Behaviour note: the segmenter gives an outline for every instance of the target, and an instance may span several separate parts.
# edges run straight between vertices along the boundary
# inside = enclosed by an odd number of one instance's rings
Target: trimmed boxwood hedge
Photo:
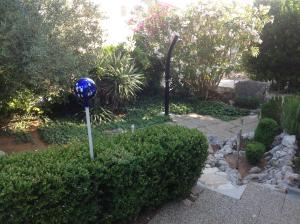
[[[252,142],[247,143],[246,148],[246,157],[249,163],[255,165],[259,163],[263,157],[266,149],[265,145],[259,142],[251,141]]]
[[[95,141],[96,160],[90,162],[87,146],[81,143],[58,147],[43,151],[17,154],[0,158],[0,223],[109,223],[121,220],[127,220],[134,217],[143,209],[157,206],[167,201],[187,195],[201,173],[208,154],[208,146],[206,138],[200,132],[177,126],[160,125],[137,131],[133,134],[129,133],[114,136],[110,138],[98,137]]]
[[[255,131],[254,138],[255,141],[262,143],[266,146],[267,150],[269,150],[272,143],[273,143],[275,136],[279,134],[280,132],[280,127],[275,120],[274,120],[270,118],[264,118],[260,120],[257,127]]]

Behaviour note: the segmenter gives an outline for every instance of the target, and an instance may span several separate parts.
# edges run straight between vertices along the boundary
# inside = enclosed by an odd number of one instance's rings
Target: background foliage
[[[0,111],[6,109],[6,103],[14,98],[17,92],[29,91],[33,94],[44,96],[50,93],[54,94],[62,90],[69,91],[73,80],[80,74],[86,73],[95,65],[102,42],[102,30],[100,26],[100,22],[102,16],[97,7],[87,0],[75,0],[71,1],[59,0],[3,0],[0,4],[0,85],[1,90],[0,95]]]
[[[210,90],[214,89],[219,83],[222,77],[239,68],[241,61],[242,55],[248,52],[255,53],[255,49],[252,48],[253,44],[259,42],[259,33],[269,18],[267,14],[268,9],[264,7],[253,8],[249,7],[240,8],[240,5],[232,4],[226,4],[220,1],[211,1],[201,0],[191,6],[183,12],[179,12],[167,5],[156,4],[152,6],[146,11],[139,7],[130,22],[133,24],[135,33],[134,38],[140,48],[152,56],[156,56],[163,65],[171,37],[175,33],[179,33],[181,40],[175,48],[173,66],[174,67],[172,81],[174,92],[191,95],[206,99]]]
[[[255,57],[246,57],[245,64],[246,69],[251,73],[251,77],[259,80],[268,81],[273,81],[273,87],[279,90],[298,91],[300,83],[300,77],[299,73],[300,69],[300,50],[299,52],[300,44],[300,0],[257,0],[256,4],[270,5],[271,7],[269,14],[273,17],[273,22],[269,23],[265,26],[261,35],[262,43],[256,46],[259,48],[259,54]]]

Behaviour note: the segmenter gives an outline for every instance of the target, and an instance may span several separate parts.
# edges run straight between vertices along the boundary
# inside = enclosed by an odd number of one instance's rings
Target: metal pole
[[[171,80],[170,73],[170,67],[172,52],[177,41],[179,37],[178,35],[175,35],[169,48],[167,55],[165,69],[165,116],[168,116],[169,114],[169,100],[170,82],[170,78]]]
[[[93,145],[92,136],[91,127],[90,118],[89,107],[86,106],[85,109],[86,117],[86,121],[88,134],[89,148],[91,160],[94,160],[94,154]]]

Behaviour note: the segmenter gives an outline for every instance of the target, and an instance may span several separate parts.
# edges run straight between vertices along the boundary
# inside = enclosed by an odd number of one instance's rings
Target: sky
[[[106,18],[103,22],[103,27],[105,31],[105,38],[107,44],[115,44],[126,41],[127,37],[131,36],[132,32],[128,26],[127,22],[130,18],[130,13],[136,5],[142,4],[142,0],[91,0],[99,5],[101,10],[105,13]],[[183,8],[190,3],[197,1],[198,0],[162,0],[158,1],[170,4],[182,9]],[[242,3],[251,4],[254,0],[234,0]],[[231,1],[229,0],[219,0],[222,1]]]

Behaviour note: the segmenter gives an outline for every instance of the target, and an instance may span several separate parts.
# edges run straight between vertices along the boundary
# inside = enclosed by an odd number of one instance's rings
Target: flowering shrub
[[[134,18],[130,23],[135,25],[135,40],[151,55],[155,55],[161,58],[163,61],[173,33],[178,32],[181,40],[176,47],[174,52],[173,75],[173,86],[175,91],[183,90],[186,93],[197,96],[207,98],[208,94],[208,90],[213,89],[218,85],[223,76],[231,72],[239,69],[242,57],[244,53],[257,53],[255,48],[251,47],[256,43],[260,42],[259,34],[265,24],[269,21],[268,8],[264,7],[253,8],[249,6],[242,6],[235,4],[225,4],[220,1],[214,1],[200,0],[199,2],[191,5],[184,11],[180,12],[169,6],[159,4],[152,6],[146,11],[136,13]]]

